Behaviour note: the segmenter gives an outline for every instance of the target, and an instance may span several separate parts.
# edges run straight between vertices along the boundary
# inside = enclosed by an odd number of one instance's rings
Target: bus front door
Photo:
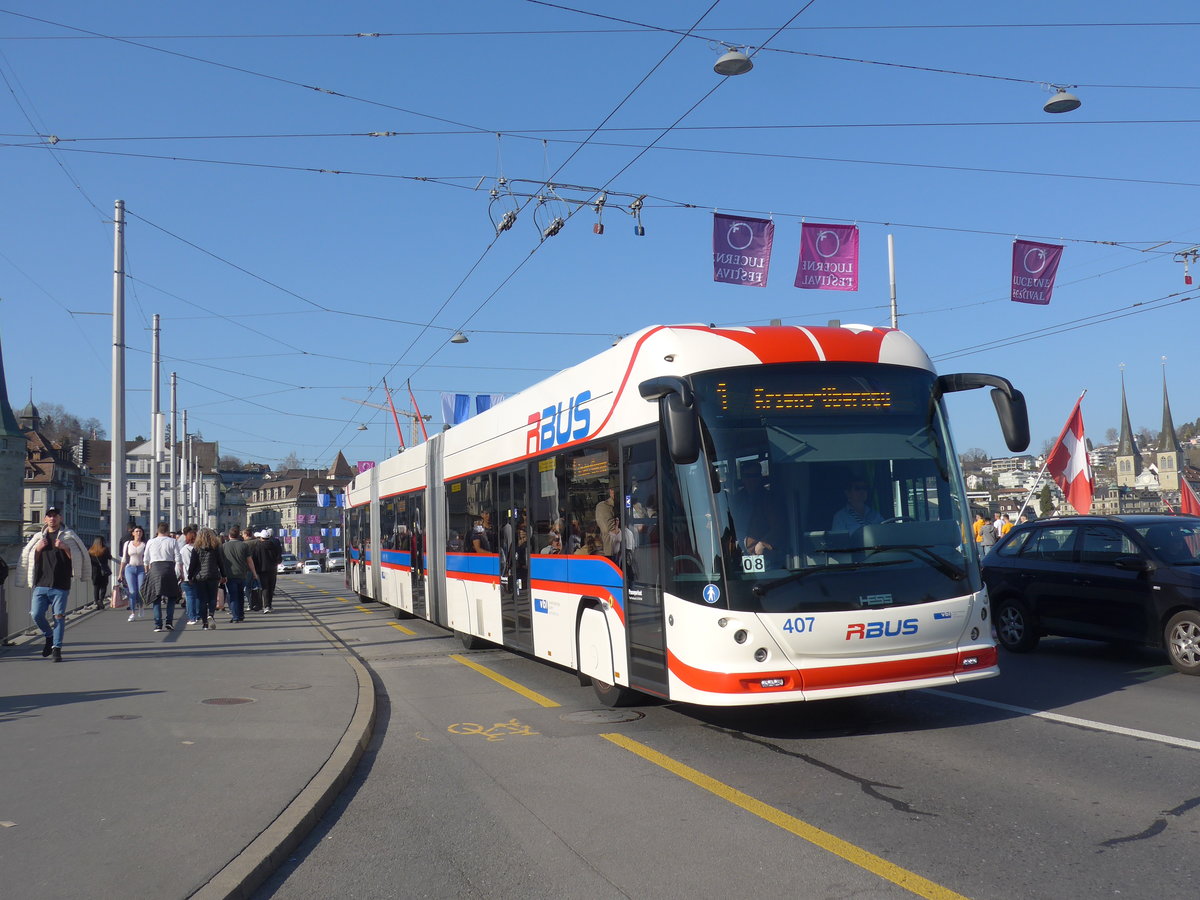
[[[525,651],[533,650],[531,596],[529,580],[529,530],[526,468],[520,467],[499,474],[498,498],[501,515],[499,540],[501,608],[504,644]]]
[[[629,645],[629,667],[630,687],[665,697],[667,688],[662,579],[660,565],[659,509],[660,505],[657,442],[652,439],[624,444],[623,452],[622,492],[618,499],[622,546],[620,562],[624,577]]]

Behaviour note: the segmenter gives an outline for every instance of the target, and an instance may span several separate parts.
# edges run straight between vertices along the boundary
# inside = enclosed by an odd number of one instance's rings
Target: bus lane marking
[[[388,622],[390,626],[406,635],[415,636],[416,632],[404,626],[394,622]]]
[[[545,708],[559,707],[560,704],[530,689],[459,654],[450,654],[450,658],[480,673],[501,685],[521,695]]]
[[[886,860],[832,834],[786,813],[624,735],[610,733],[599,735],[612,743],[750,813],[858,867],[928,900],[968,900],[964,896]]]
[[[373,614],[376,610],[369,609],[359,605],[354,607],[359,611],[366,614]]]
[[[924,691],[936,696],[984,706],[1082,728],[1146,740],[1193,750],[1200,750],[1200,742],[1158,733],[1144,731],[1071,716],[1012,705],[996,701],[932,689]]]

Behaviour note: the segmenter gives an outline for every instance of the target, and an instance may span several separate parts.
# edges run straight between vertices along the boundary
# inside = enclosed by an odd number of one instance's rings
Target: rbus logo
[[[918,632],[919,620],[914,618],[902,620],[850,624],[847,629],[846,640],[848,641],[854,638],[865,639],[887,637],[893,637],[903,635],[913,635]]]
[[[561,401],[555,406],[546,407],[542,412],[529,414],[527,424],[534,426],[527,433],[527,453],[533,453],[586,437],[590,428],[590,410],[583,407],[591,398],[590,391],[586,390],[569,399],[564,410],[564,405]]]

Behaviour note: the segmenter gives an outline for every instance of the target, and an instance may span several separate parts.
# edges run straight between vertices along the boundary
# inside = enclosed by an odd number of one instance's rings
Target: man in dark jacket
[[[250,554],[251,548],[241,538],[241,530],[236,525],[230,527],[227,541],[222,545],[221,550],[226,569],[227,580],[225,584],[231,624],[244,621],[245,603],[245,594],[251,579],[257,579],[257,571],[253,559]]]
[[[282,559],[282,545],[273,535],[272,530],[268,529],[257,533],[258,541],[254,544],[252,553],[259,579],[261,594],[262,612],[267,613],[271,612],[277,580],[278,565]]]

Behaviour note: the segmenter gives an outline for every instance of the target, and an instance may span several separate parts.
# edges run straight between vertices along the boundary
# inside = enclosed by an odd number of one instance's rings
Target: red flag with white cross
[[[1087,515],[1092,504],[1094,489],[1094,480],[1088,457],[1081,408],[1082,395],[1077,401],[1058,439],[1047,457],[1047,471],[1062,490],[1071,506],[1081,515]]]

